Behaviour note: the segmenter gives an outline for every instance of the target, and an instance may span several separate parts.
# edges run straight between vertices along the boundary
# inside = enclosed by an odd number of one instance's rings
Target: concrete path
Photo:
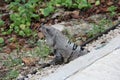
[[[80,57],[60,68],[52,74],[49,75],[39,80],[120,80],[120,35],[118,36],[112,40],[105,46],[97,50],[95,50],[84,56]]]
[[[112,52],[112,53],[107,56],[106,56],[103,58],[97,61],[93,64],[82,71],[79,71],[68,78],[64,80],[120,80],[120,49],[118,49]]]

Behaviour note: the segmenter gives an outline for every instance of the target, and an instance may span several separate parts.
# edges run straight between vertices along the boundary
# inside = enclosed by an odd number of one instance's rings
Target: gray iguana
[[[47,27],[49,26],[42,25],[40,29],[40,30],[44,35],[46,39],[46,44],[47,42],[48,46],[52,47],[54,51],[54,54],[55,58],[49,63],[44,64],[42,67],[46,67],[52,65],[64,63],[68,63],[68,62],[77,58],[78,57],[83,55],[87,53],[87,52],[88,51],[83,48],[82,47],[70,42],[68,38],[63,35],[60,31],[52,27]]]

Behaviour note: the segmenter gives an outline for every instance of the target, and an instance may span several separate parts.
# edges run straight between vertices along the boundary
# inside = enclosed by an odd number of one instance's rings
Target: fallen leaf
[[[105,0],[101,0],[101,3],[105,2]]]
[[[119,0],[118,5],[120,5],[120,1]]]
[[[24,39],[20,39],[19,41],[19,45],[23,46],[24,45],[26,40]]]
[[[69,11],[67,11],[63,13],[65,14],[62,15],[62,19],[66,21],[67,20],[71,18],[70,14],[71,16],[71,12]]]
[[[30,57],[23,57],[22,60],[25,64],[25,65],[30,66],[36,65],[35,64],[38,60],[38,59]]]
[[[9,14],[8,13],[4,13],[1,17],[1,19],[5,21],[6,20],[9,18]]]
[[[10,54],[12,50],[10,48],[6,47],[4,49],[3,47],[3,52],[9,54]]]
[[[31,26],[32,29],[35,30],[39,28],[40,27],[40,23],[32,23]]]
[[[100,10],[101,8],[101,12],[107,12],[107,7],[101,7]]]
[[[18,46],[14,43],[10,43],[9,45],[8,43],[8,47],[11,49],[16,49],[17,47]]]
[[[73,11],[71,14],[72,18],[78,19],[79,17],[80,19],[79,13],[81,12],[77,11]]]

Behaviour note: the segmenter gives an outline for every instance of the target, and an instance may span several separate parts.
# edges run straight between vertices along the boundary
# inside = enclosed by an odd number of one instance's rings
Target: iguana
[[[86,50],[80,46],[77,45],[71,42],[70,41],[67,37],[64,36],[66,35],[64,35],[58,30],[52,27],[47,27],[49,26],[42,25],[40,29],[40,30],[44,35],[46,39],[46,44],[47,42],[48,46],[52,47],[54,51],[54,54],[55,58],[49,63],[45,63],[47,64],[42,65],[42,67],[46,67],[52,65],[64,63],[67,63],[71,61],[72,60],[76,59],[78,57],[83,55],[87,53],[87,50]]]
[[[44,26],[46,25],[41,25],[40,29],[39,29],[44,35],[46,39],[46,43],[51,47],[53,48],[53,52],[55,57],[54,58],[51,62],[42,64],[40,68],[49,67],[47,66],[59,64],[71,62],[69,61],[76,59],[78,57],[83,55],[87,53],[88,52],[81,47],[82,46],[78,46],[75,44],[70,42],[68,38],[63,35],[60,31],[52,27]],[[17,79],[18,80],[25,80],[23,79],[29,76],[26,75],[22,77]],[[31,71],[33,72],[29,74],[36,74],[37,70],[33,70],[35,71]]]

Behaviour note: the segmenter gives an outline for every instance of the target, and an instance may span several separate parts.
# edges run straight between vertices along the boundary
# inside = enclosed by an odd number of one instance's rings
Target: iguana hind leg
[[[41,65],[41,68],[49,67],[51,65],[55,65],[64,63],[63,62],[63,58],[61,54],[60,55],[60,50],[54,50],[54,54],[55,58],[51,61],[49,63],[45,63]]]

